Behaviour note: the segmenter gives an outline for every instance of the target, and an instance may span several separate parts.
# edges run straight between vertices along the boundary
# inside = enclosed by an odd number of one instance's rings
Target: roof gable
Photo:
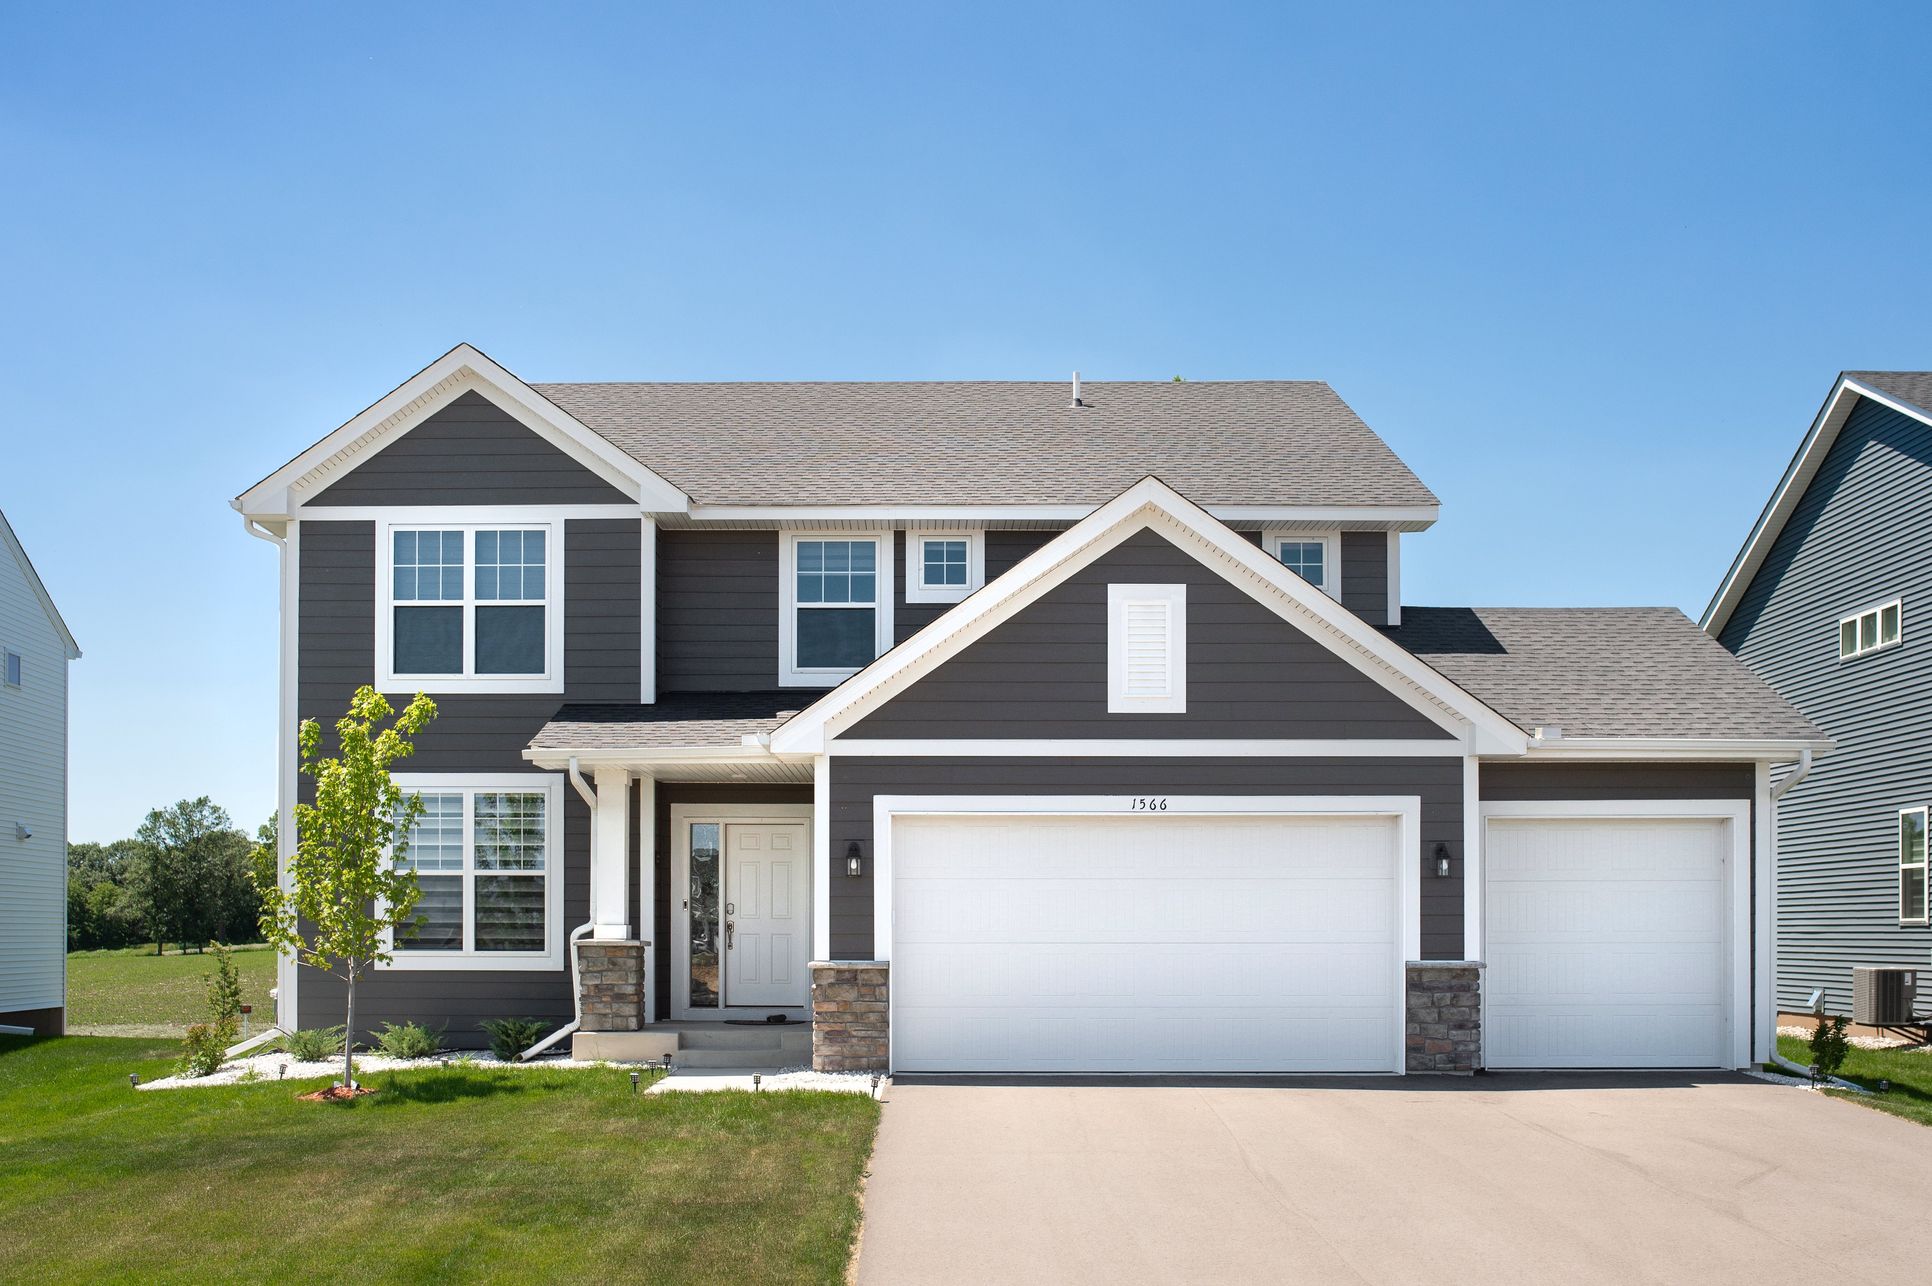
[[[28,585],[38,600],[48,620],[60,637],[69,660],[78,659],[81,655],[77,643],[45,587],[24,547],[18,539],[4,513],[0,511],[0,547],[5,548],[17,564]]]
[[[1385,635],[1301,580],[1253,543],[1155,477],[1148,477],[1122,493],[780,727],[772,736],[772,750],[782,753],[816,753],[914,683],[1143,530],[1154,531],[1236,585],[1329,652],[1453,735],[1467,735],[1477,753],[1522,754],[1527,744],[1522,730],[1389,640]]]
[[[1840,375],[1700,620],[1701,627],[1714,637],[1721,634],[1802,498],[1861,399],[1871,401],[1931,426],[1932,420],[1932,372],[1847,372]]]
[[[280,520],[295,516],[302,506],[398,437],[423,424],[438,411],[474,391],[646,510],[682,512],[689,501],[679,490],[469,344],[460,344],[231,502],[246,517],[256,520]]]

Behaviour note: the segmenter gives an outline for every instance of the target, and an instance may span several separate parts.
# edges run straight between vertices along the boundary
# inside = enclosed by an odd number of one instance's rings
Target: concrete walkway
[[[895,1082],[890,1088],[868,1186],[858,1274],[862,1286],[952,1282],[1619,1283],[1899,1282],[1924,1279],[1924,1213],[1932,1199],[1932,1131],[1866,1108],[1737,1076],[1494,1074],[1471,1080],[1302,1081],[1229,1085]]]

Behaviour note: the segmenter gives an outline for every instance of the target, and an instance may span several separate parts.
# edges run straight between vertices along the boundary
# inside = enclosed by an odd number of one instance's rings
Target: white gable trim
[[[30,558],[4,514],[0,511],[0,541],[10,552],[40,604],[46,617],[61,638],[68,660],[80,659],[81,654],[78,645],[41,580]]]
[[[683,493],[472,346],[460,344],[235,499],[233,507],[252,518],[281,519],[294,515],[302,504],[392,440],[466,392],[478,392],[560,450],[648,510],[685,512],[691,503]]]
[[[1149,476],[1040,548],[1000,577],[774,731],[770,742],[775,753],[822,753],[827,742],[1138,531],[1149,528],[1187,550],[1291,624],[1456,737],[1465,738],[1476,753],[1521,755],[1528,741],[1521,729],[1285,568],[1274,557],[1159,480]]]
[[[1715,638],[1723,630],[1818,471],[1861,397],[1932,426],[1932,412],[1881,392],[1861,382],[1841,375],[1821,409],[1700,621],[1701,627]]]

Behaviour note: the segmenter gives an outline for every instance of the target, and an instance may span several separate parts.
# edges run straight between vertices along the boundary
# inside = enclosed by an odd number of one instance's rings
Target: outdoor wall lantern
[[[1447,844],[1439,841],[1434,848],[1435,873],[1438,878],[1446,878],[1450,873],[1450,853]]]
[[[863,866],[860,843],[854,840],[849,842],[846,852],[846,874],[850,877],[860,877],[863,873]]]

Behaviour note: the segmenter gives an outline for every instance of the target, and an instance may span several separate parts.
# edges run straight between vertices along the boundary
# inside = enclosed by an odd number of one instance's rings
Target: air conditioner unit
[[[1917,969],[1893,967],[1855,967],[1853,971],[1853,1019],[1857,1024],[1882,1027],[1914,1024],[1915,1019]]]

